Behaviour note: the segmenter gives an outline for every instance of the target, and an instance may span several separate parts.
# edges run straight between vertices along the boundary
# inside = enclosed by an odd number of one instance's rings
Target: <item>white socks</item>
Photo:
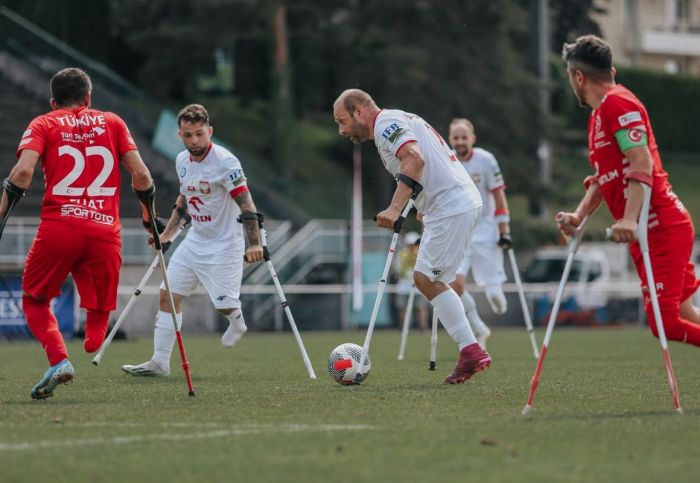
[[[489,330],[487,326],[480,317],[476,309],[476,303],[472,296],[465,290],[460,297],[468,320],[475,332],[480,334]]]
[[[233,347],[247,331],[247,327],[245,323],[241,309],[239,308],[234,310],[231,314],[224,316],[229,320],[230,324],[229,326],[222,336],[221,340],[224,347],[229,348]]]
[[[448,333],[459,346],[460,351],[465,347],[477,342],[466,318],[464,308],[457,293],[450,288],[432,299],[431,303],[439,319],[442,323]]]
[[[505,295],[500,284],[496,285],[486,285],[485,290],[485,294],[489,303],[494,314],[501,315],[505,313],[507,309],[507,303]]]
[[[169,312],[159,311],[156,318],[156,322],[154,330],[154,352],[152,360],[163,368],[169,368],[169,364],[171,355],[176,338],[176,335],[172,320],[172,314]],[[178,313],[176,316],[179,328],[182,324],[182,313]]]

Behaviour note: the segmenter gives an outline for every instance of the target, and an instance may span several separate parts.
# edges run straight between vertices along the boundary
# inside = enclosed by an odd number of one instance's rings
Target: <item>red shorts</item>
[[[695,277],[694,264],[690,261],[694,240],[694,229],[692,223],[665,228],[649,230],[649,254],[660,307],[662,311],[671,311],[677,319],[680,304],[693,295],[700,285],[700,281]],[[651,313],[650,301],[645,268],[639,242],[630,244],[630,252],[640,277],[646,312]],[[677,321],[664,319],[664,325],[674,323]]]
[[[60,287],[70,273],[74,278],[81,301],[80,306],[85,309],[111,311],[116,308],[117,291],[121,264],[121,240],[110,241],[86,237],[66,230],[61,231],[52,226],[46,227],[42,222],[28,254],[23,275],[22,286],[24,292],[37,299],[50,299],[60,295]]]

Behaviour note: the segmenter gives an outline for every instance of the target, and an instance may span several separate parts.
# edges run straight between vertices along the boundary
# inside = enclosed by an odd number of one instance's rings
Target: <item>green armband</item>
[[[635,147],[647,146],[647,133],[643,130],[639,128],[631,128],[629,129],[623,129],[616,132],[615,135],[619,148],[623,152]]]

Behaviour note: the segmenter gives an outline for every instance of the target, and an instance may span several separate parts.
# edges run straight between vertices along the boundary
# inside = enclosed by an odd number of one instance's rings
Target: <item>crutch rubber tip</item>
[[[430,361],[429,366],[429,370],[431,371],[435,371],[436,369],[436,365],[435,361]]]
[[[94,359],[90,362],[94,365],[97,366],[99,365],[99,361],[98,361],[95,359]]]
[[[193,390],[191,391],[189,391],[189,396],[191,397],[195,397],[195,391]]]
[[[531,410],[531,405],[527,404],[523,407],[522,414],[524,416],[528,416]]]

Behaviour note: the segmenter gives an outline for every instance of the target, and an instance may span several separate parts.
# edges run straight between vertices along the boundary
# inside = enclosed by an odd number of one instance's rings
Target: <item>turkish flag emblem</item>
[[[640,142],[642,140],[643,136],[643,132],[639,129],[630,129],[628,132],[628,137],[631,142],[636,143]]]

